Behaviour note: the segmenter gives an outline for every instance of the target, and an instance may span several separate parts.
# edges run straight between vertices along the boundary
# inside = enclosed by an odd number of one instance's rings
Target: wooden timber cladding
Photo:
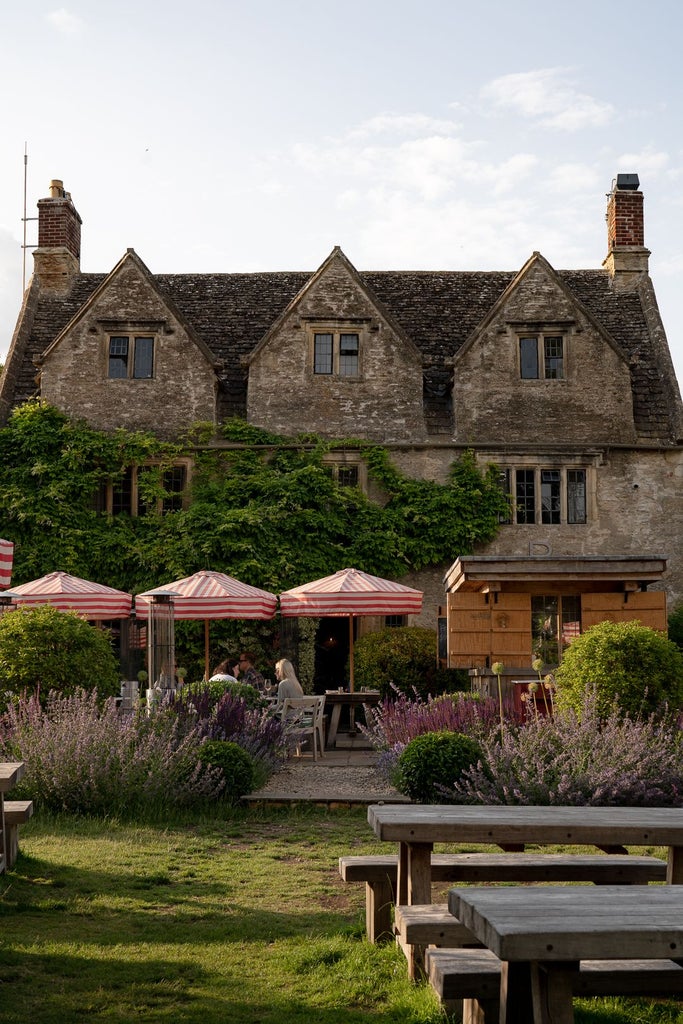
[[[484,668],[498,661],[507,665],[530,666],[533,659],[531,624],[531,593],[523,593],[458,591],[448,594],[447,617],[448,643],[448,668]],[[586,592],[581,594],[581,632],[602,621],[623,622],[637,620],[643,625],[664,632],[667,628],[666,595],[664,591],[627,591],[602,593]]]
[[[501,661],[506,664],[530,665],[532,660],[531,616],[531,595],[527,593],[488,593],[462,591],[448,594],[448,636],[449,668],[485,667],[496,661]]]
[[[601,621],[623,622],[637,620],[643,625],[659,631],[667,631],[666,593],[662,591],[628,592],[622,593],[586,593],[581,596],[581,618],[582,632]]]

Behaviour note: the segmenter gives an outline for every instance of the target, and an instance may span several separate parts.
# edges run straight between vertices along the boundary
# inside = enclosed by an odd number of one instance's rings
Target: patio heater
[[[178,596],[175,592],[162,589],[150,592],[147,628],[147,654],[149,689],[147,694],[148,704],[175,690],[174,598]]]

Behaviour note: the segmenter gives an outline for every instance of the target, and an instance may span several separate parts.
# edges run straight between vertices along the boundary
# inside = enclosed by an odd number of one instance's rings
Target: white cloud
[[[481,96],[499,110],[516,112],[522,117],[538,122],[544,127],[566,131],[576,131],[586,128],[603,126],[613,120],[615,111],[612,105],[598,100],[578,90],[565,68],[550,68],[506,75],[493,80],[482,88]]]
[[[557,193],[571,193],[575,194],[588,192],[597,194],[601,191],[606,192],[608,183],[602,181],[595,167],[591,165],[578,163],[564,163],[550,169],[545,181],[548,190]]]
[[[61,8],[46,14],[46,20],[60,33],[66,35],[76,35],[83,29],[84,23],[78,16],[71,13],[65,8]]]
[[[626,173],[637,171],[642,186],[645,175],[653,176],[667,170],[670,162],[668,153],[654,150],[650,147],[644,147],[641,151],[621,153],[618,157],[618,167]]]
[[[436,118],[421,114],[380,114],[363,122],[349,131],[347,136],[349,140],[356,140],[370,137],[375,138],[381,134],[401,135],[405,136],[430,134],[451,135],[460,129],[460,125],[452,121]]]

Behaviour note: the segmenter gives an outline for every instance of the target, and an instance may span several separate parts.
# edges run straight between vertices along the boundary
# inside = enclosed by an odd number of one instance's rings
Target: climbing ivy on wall
[[[481,473],[470,453],[453,464],[447,484],[407,478],[392,463],[388,452],[378,446],[356,441],[330,442],[311,435],[285,439],[236,420],[226,424],[218,445],[210,427],[199,425],[189,436],[172,445],[144,433],[102,433],[72,421],[52,407],[33,401],[14,411],[0,434],[0,535],[15,542],[14,584],[58,569],[134,592],[210,567],[276,592],[350,565],[371,573],[397,579],[407,572],[452,559],[493,538],[506,505],[493,466]],[[121,479],[127,466],[155,462],[140,474],[140,487],[148,510],[163,493],[163,473],[180,455],[192,455],[194,463],[188,507],[162,515],[150,510],[136,517],[122,514],[110,517],[96,510],[95,497],[104,482]],[[382,505],[372,501],[357,488],[339,486],[323,463],[323,455],[339,445],[361,451],[370,476],[386,497]]]

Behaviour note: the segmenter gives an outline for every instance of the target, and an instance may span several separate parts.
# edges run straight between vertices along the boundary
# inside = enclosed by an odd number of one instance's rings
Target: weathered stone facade
[[[103,429],[148,429],[173,438],[198,420],[216,423],[236,414],[272,432],[370,440],[385,444],[399,468],[414,477],[444,481],[455,458],[470,448],[482,463],[496,463],[512,496],[511,520],[479,555],[662,555],[669,561],[664,583],[671,603],[683,600],[683,408],[649,273],[642,218],[643,198],[634,175],[619,176],[608,202],[608,252],[601,269],[556,270],[536,252],[518,272],[359,272],[337,247],[315,273],[154,275],[130,249],[109,275],[80,272],[80,219],[60,182],[39,207],[43,235],[0,387],[0,420],[16,405],[37,393],[70,414]],[[112,337],[152,338],[154,357],[146,375],[111,375]],[[422,623],[432,625],[443,593],[443,572],[462,552],[443,552],[443,565],[404,580],[427,593]],[[330,337],[330,363],[323,370],[314,362],[318,334]],[[357,353],[343,369],[342,337],[355,339]],[[354,462],[347,445],[345,469]]]
[[[101,429],[110,430],[122,427],[132,430],[150,430],[164,437],[175,437],[198,421],[215,422],[216,362],[205,345],[192,334],[157,291],[152,277],[133,252],[127,254],[101,287],[97,289],[65,331],[61,333],[43,354],[40,361],[42,397],[68,414],[80,418]],[[108,377],[109,341],[112,334],[127,336],[154,334],[153,376],[148,379]]]
[[[255,424],[280,433],[316,432],[327,437],[352,437],[387,442],[402,440],[424,441],[426,436],[422,395],[422,357],[418,350],[382,312],[342,253],[337,249],[255,351],[249,360],[247,419]],[[313,343],[315,331],[327,331],[334,337],[343,329],[359,335],[359,363],[357,375],[343,376],[338,373],[314,374]]]

